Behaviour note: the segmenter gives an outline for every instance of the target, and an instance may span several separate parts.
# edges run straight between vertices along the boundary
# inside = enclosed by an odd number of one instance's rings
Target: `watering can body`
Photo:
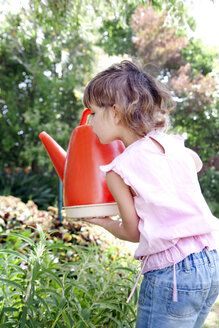
[[[108,188],[104,174],[100,171],[99,166],[109,164],[113,159],[124,151],[124,146],[122,142],[118,140],[107,144],[102,144],[94,133],[91,126],[86,123],[91,111],[87,108],[83,113],[81,121],[79,126],[73,130],[68,147],[67,154],[53,139],[44,132],[39,135],[53,163],[60,178],[63,182],[64,207],[67,217],[72,218],[89,217],[98,216],[117,215],[119,211],[114,199]],[[54,144],[51,147],[52,139]]]

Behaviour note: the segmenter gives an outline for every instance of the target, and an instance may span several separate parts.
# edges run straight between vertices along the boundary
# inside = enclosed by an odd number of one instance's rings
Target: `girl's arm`
[[[124,182],[120,176],[113,171],[109,171],[106,175],[108,186],[113,196],[116,201],[119,208],[120,214],[122,218],[122,222],[117,221],[113,220],[109,217],[86,218],[85,221],[101,226],[107,230],[115,236],[121,239],[126,240],[133,242],[138,242],[140,233],[139,234],[138,225],[139,219],[136,213],[134,205],[134,201],[128,186]]]

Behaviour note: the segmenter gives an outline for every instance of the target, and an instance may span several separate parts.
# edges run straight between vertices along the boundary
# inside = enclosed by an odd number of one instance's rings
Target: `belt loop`
[[[212,266],[213,265],[209,250],[205,247],[203,250],[205,253],[209,261],[209,264]]]
[[[185,257],[184,262],[185,270],[186,272],[190,272],[191,268],[190,261],[189,262],[189,257],[187,257],[189,256]]]

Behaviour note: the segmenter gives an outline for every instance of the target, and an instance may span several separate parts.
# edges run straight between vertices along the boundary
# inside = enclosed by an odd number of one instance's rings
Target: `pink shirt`
[[[185,148],[183,139],[179,136],[169,135],[156,131],[152,131],[145,137],[133,143],[126,148],[124,152],[113,160],[109,165],[99,167],[104,173],[112,170],[121,176],[125,183],[131,187],[135,192],[134,202],[137,213],[140,219],[139,223],[140,239],[138,247],[135,252],[135,258],[140,260],[147,256],[147,263],[145,263],[142,273],[152,270],[164,268],[173,264],[177,263],[192,253],[201,251],[205,246],[213,250],[216,246],[211,232],[218,229],[218,225],[219,221],[213,216],[201,192],[198,180],[195,164],[193,158]],[[157,141],[162,147],[164,151],[162,152],[155,146],[154,142],[151,138]]]

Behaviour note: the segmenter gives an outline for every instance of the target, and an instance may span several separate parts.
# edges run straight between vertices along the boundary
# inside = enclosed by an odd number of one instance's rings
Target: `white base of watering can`
[[[96,204],[86,205],[74,206],[62,207],[65,211],[67,218],[71,218],[78,219],[87,217],[114,216],[118,215],[119,213],[118,207],[116,202],[114,203],[110,203]]]

